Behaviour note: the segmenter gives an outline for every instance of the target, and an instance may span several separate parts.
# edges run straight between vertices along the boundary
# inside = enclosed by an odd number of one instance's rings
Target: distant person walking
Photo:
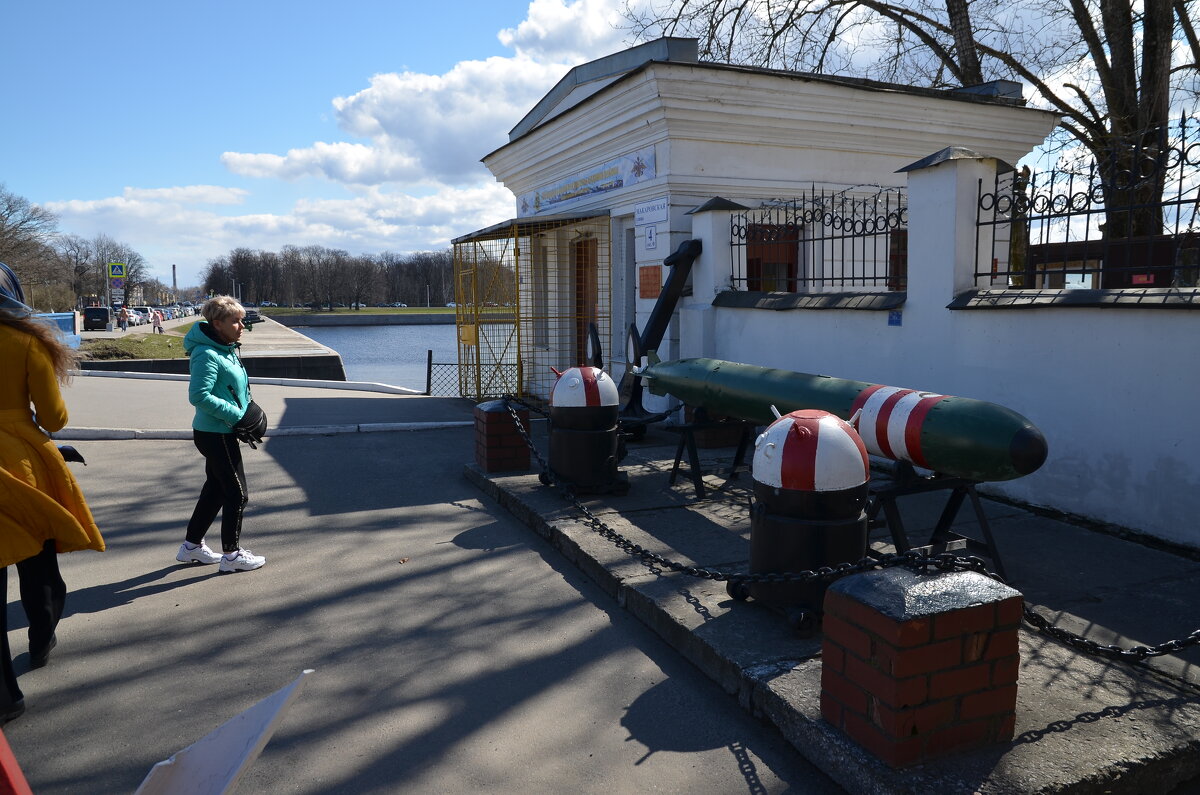
[[[163,322],[164,318],[161,310],[152,310],[153,318],[153,331],[156,333],[164,333]]]
[[[15,563],[19,572],[21,600],[29,621],[30,669],[44,667],[57,641],[55,631],[65,605],[66,587],[58,568],[56,553],[88,549],[104,551],[104,542],[81,491],[57,447],[44,431],[56,432],[66,425],[68,416],[59,385],[66,383],[77,356],[62,340],[56,328],[33,317],[14,273],[0,262],[0,371],[5,375],[0,380],[0,567],[0,587],[7,596],[7,566]],[[13,670],[8,639],[6,611],[0,609],[0,725],[20,716],[26,707]]]
[[[219,563],[219,573],[229,573],[258,569],[266,563],[265,558],[239,546],[243,512],[249,498],[239,440],[250,443],[261,442],[266,428],[266,417],[251,397],[247,375],[238,355],[245,311],[237,300],[229,296],[217,296],[207,300],[202,309],[203,319],[195,324],[185,337],[184,348],[190,358],[189,400],[196,409],[192,425],[194,444],[205,459],[205,481],[176,557],[177,561],[204,564]],[[222,513],[221,532],[222,555],[215,554],[203,541],[218,512]]]
[[[118,323],[121,330],[123,332],[127,331],[129,320],[129,312],[126,306],[123,305],[118,312]]]

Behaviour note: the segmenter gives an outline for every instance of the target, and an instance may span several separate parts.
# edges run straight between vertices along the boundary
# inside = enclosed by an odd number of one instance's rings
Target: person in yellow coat
[[[45,434],[65,427],[68,416],[59,385],[65,384],[76,357],[55,328],[31,315],[16,275],[0,262],[0,486],[0,567],[0,586],[7,602],[7,565],[16,564],[20,575],[22,602],[29,619],[30,668],[44,666],[56,642],[55,629],[63,611],[66,589],[58,568],[56,553],[88,549],[104,551],[104,542],[81,491],[54,442]],[[5,611],[0,608],[0,725],[21,715],[25,704],[12,667]]]

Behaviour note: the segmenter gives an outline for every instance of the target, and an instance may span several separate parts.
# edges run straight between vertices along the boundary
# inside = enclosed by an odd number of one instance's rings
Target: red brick
[[[1015,712],[1014,714],[1003,716],[998,726],[995,731],[994,739],[998,742],[1007,742],[1013,738],[1015,731]]]
[[[932,674],[929,685],[929,697],[934,700],[986,690],[991,686],[991,664],[977,664],[968,667]]]
[[[934,620],[933,634],[935,641],[963,635],[969,633],[994,629],[996,622],[995,610],[992,604],[977,606],[935,615]]]
[[[870,705],[871,718],[882,731],[898,740],[916,736],[927,735],[955,718],[956,704],[955,700],[946,700],[914,708],[895,710],[873,699]]]
[[[931,645],[899,649],[882,642],[877,642],[872,661],[880,670],[897,678],[904,678],[961,665],[961,644],[956,638]]]
[[[883,673],[870,665],[852,656],[846,656],[844,675],[849,681],[893,708],[910,707],[924,703],[928,694],[926,677],[921,676],[904,679],[896,679]]]
[[[821,710],[823,718],[831,725],[838,729],[843,729],[843,720],[844,710],[840,702],[831,697],[826,697],[823,692],[821,700]]]
[[[984,720],[970,722],[959,723],[937,732],[929,738],[925,746],[927,758],[931,758],[944,755],[951,752],[985,745],[994,741],[994,734],[991,721]]]
[[[1019,654],[1019,648],[1018,629],[1008,629],[992,633],[987,648],[984,659],[993,660]]]
[[[863,659],[869,659],[871,655],[871,638],[860,629],[835,616],[824,615],[822,622],[822,630],[827,641],[832,641],[848,651]]]
[[[850,710],[865,715],[868,707],[868,695],[861,687],[836,672],[823,668],[821,677],[822,689],[821,697],[823,704],[828,696],[835,699]]]
[[[1022,620],[1024,603],[1023,597],[1018,595],[1002,601],[996,604],[996,609],[997,615],[996,622],[998,627],[1019,626]]]
[[[835,672],[842,672],[844,667],[845,652],[841,646],[832,642],[826,637],[823,643],[821,657],[821,663],[823,667]]]
[[[499,456],[487,455],[479,465],[487,472],[525,470],[529,469],[529,460],[528,456],[521,457]]]
[[[852,601],[844,607],[842,616],[847,623],[857,626],[895,646],[906,647],[918,645],[929,641],[930,620],[926,618],[914,619],[903,622],[894,621],[870,607],[859,602]]]
[[[992,665],[992,676],[991,681],[993,687],[1014,684],[1018,681],[1019,676],[1020,660],[1018,654],[995,661]]]
[[[966,696],[961,700],[960,717],[964,720],[971,720],[988,716],[1007,713],[1015,711],[1017,687],[1015,684],[1008,686]]]
[[[845,716],[845,730],[848,735],[880,760],[893,767],[905,766],[920,761],[922,757],[922,744],[920,738],[914,738],[898,741],[888,737],[863,717],[848,712]]]

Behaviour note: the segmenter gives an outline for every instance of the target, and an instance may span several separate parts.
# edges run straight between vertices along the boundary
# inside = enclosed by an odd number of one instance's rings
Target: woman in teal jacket
[[[189,401],[196,409],[192,425],[194,444],[204,457],[206,478],[176,558],[180,562],[207,564],[218,563],[221,574],[262,568],[266,560],[240,545],[242,516],[248,497],[248,492],[237,434],[254,422],[248,378],[237,352],[244,327],[245,309],[231,296],[218,296],[208,300],[202,308],[203,321],[197,322],[185,337],[184,348],[190,359]],[[203,541],[218,512],[222,512],[221,535],[223,556],[213,552]]]

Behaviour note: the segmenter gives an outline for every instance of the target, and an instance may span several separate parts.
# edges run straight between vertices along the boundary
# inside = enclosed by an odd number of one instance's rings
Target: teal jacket
[[[185,337],[183,345],[190,359],[189,401],[197,409],[191,426],[197,430],[218,433],[231,433],[233,425],[242,418],[251,399],[247,373],[237,353],[238,343],[221,343],[207,321],[198,321]]]

